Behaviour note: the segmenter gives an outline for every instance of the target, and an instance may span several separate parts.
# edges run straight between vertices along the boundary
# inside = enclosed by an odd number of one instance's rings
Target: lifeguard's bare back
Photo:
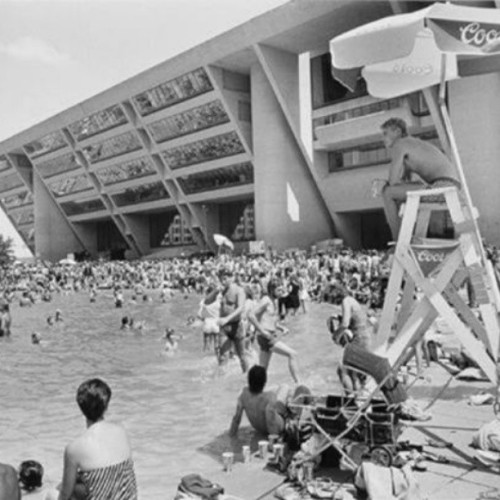
[[[445,178],[458,180],[455,171],[455,169],[448,157],[439,149],[434,145],[420,139],[409,136],[407,137],[402,137],[393,145],[394,153],[392,156],[402,155],[403,159],[403,165],[404,173],[415,173],[426,183],[431,184],[437,180]]]

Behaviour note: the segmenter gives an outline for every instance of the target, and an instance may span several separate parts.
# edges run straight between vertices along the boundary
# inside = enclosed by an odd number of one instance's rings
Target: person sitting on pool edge
[[[236,411],[232,420],[229,432],[230,436],[235,437],[238,432],[242,416],[244,412],[253,428],[262,435],[268,435],[270,434],[281,435],[285,434],[287,427],[287,421],[291,416],[287,403],[291,398],[292,402],[297,397],[301,395],[310,395],[310,391],[307,387],[300,385],[295,388],[294,393],[290,396],[291,391],[285,386],[276,391],[263,391],[267,382],[267,372],[265,368],[255,364],[248,372],[248,386],[244,388],[238,398]]]
[[[137,500],[137,487],[130,446],[126,433],[122,426],[106,422],[104,418],[112,394],[109,386],[102,380],[95,378],[84,382],[78,387],[76,399],[79,407],[85,417],[87,429],[82,435],[66,446],[64,457],[64,468],[62,484],[58,500],[100,500],[104,498],[111,498],[115,500]]]

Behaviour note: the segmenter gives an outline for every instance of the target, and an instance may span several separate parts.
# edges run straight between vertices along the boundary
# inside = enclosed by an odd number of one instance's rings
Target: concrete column
[[[252,67],[251,74],[252,115],[255,181],[255,211],[256,239],[263,240],[269,245],[278,250],[294,247],[306,248],[315,242],[332,236],[329,216],[324,205],[319,199],[319,192],[309,171],[303,154],[299,148],[294,135],[271,86],[261,66],[256,64]],[[298,104],[298,58],[287,55],[275,69],[274,78],[290,79],[295,78],[297,82],[288,82],[284,87],[289,89],[289,93],[281,92],[291,100],[296,99]],[[298,125],[299,114],[297,108],[290,113],[295,126]]]
[[[68,253],[80,252],[84,249],[80,239],[76,237],[75,233],[55,202],[52,198],[39,176],[35,174],[33,177],[34,189],[35,225],[35,245],[36,253],[40,258],[52,261],[56,261],[66,257]],[[83,241],[88,252],[92,252],[92,242],[89,240]],[[83,234],[79,238],[86,238]]]

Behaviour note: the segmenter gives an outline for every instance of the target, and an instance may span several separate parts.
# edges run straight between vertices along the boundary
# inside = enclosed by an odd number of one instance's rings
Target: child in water
[[[36,332],[33,332],[31,336],[31,340],[32,344],[36,345],[40,344],[41,340],[40,334]]]
[[[167,327],[165,330],[165,334],[163,338],[165,339],[165,351],[168,352],[172,352],[178,349],[178,344],[177,340],[182,339],[182,335],[176,336],[178,335],[174,335],[175,333],[174,329],[172,328]]]

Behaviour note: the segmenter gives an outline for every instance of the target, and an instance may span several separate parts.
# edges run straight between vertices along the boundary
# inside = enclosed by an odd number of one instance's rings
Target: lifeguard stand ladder
[[[461,200],[455,186],[408,192],[405,208],[378,332],[378,344],[382,347],[392,366],[398,366],[404,358],[407,350],[419,341],[438,316],[443,318],[458,338],[468,354],[473,358],[491,381],[496,384],[498,376],[496,367],[500,334],[498,294],[497,284],[490,272],[481,246],[473,217],[477,216]],[[449,210],[455,233],[456,240],[438,239],[426,239],[431,212]],[[469,278],[480,313],[478,318],[457,292]],[[420,291],[423,296],[421,300],[415,300],[415,290]],[[397,305],[402,286],[403,294],[399,311]]]

